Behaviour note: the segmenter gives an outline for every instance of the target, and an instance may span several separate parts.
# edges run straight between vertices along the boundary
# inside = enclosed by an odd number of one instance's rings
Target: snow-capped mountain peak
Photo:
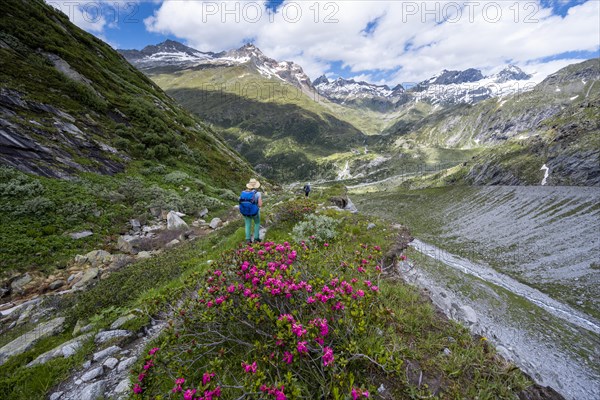
[[[290,61],[277,61],[268,57],[254,44],[248,43],[239,48],[218,53],[202,52],[172,40],[168,40],[157,45],[147,46],[142,50],[119,50],[120,53],[137,67],[143,70],[149,70],[161,67],[170,67],[176,69],[185,69],[203,65],[226,67],[241,65],[245,65],[256,70],[260,74],[266,77],[285,81],[304,90],[311,89],[310,80],[300,66]]]

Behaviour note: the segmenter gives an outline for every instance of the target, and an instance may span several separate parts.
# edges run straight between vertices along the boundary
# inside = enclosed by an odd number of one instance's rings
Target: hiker
[[[245,237],[247,244],[252,244],[251,227],[252,222],[254,222],[254,242],[261,242],[259,234],[260,226],[260,209],[262,206],[262,198],[261,193],[256,190],[260,187],[260,182],[253,178],[245,185],[247,189],[241,192],[239,200],[239,207],[240,213],[244,216],[245,224]]]
[[[303,189],[304,189],[305,197],[308,197],[311,190],[310,182],[306,184]]]

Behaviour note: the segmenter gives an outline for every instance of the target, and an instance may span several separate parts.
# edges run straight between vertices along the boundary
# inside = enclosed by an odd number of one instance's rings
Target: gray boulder
[[[113,339],[131,336],[132,334],[133,333],[127,330],[109,330],[111,331],[106,331],[100,332],[96,335],[95,340],[96,343],[103,343]]]
[[[132,254],[136,254],[137,252],[136,246],[138,245],[140,239],[138,237],[129,235],[123,235],[119,237],[117,243],[117,247],[121,252]]]
[[[127,322],[135,318],[136,316],[132,314],[127,314],[129,315],[122,316],[120,317],[111,324],[110,329],[113,330],[117,329],[124,325]]]
[[[166,248],[170,248],[175,246],[179,244],[181,242],[177,239],[173,239],[165,245]]]
[[[114,390],[116,394],[119,394],[124,393],[129,390],[130,384],[130,379],[128,378],[124,378],[126,379],[121,380]]]
[[[131,219],[130,222],[130,223],[132,227],[133,231],[139,231],[141,228],[141,224],[139,220],[135,219]]]
[[[181,217],[174,211],[170,211],[167,215],[167,229],[169,230],[188,229],[189,227],[187,223],[181,219]]]
[[[115,354],[121,350],[121,347],[117,346],[112,346],[98,352],[94,353],[92,357],[94,361],[99,361],[104,359],[114,354]]]
[[[202,210],[197,213],[199,214],[197,214],[199,218],[203,218],[208,215],[208,210],[207,208],[203,208]]]
[[[108,252],[103,250],[95,250],[88,253],[84,256],[87,260],[93,267],[97,267],[101,265],[105,265],[111,263],[114,257]]]
[[[119,362],[118,358],[110,357],[104,361],[103,366],[105,366],[111,370],[115,368]]]
[[[57,280],[51,283],[50,282],[49,289],[51,290],[55,290],[65,285],[66,282],[63,280]]]
[[[75,283],[72,287],[74,289],[80,289],[85,287],[91,283],[91,281],[97,277],[99,273],[99,269],[97,268],[88,268],[83,274],[83,275],[80,280]]]
[[[108,269],[113,270],[118,270],[130,264],[134,261],[134,257],[124,254],[116,254],[112,256],[112,261],[108,267]]]
[[[104,394],[106,385],[106,381],[98,381],[87,386],[79,393],[75,396],[79,400],[96,400],[100,398],[104,398]]]
[[[85,231],[70,233],[69,235],[72,239],[76,240],[91,236],[94,233],[91,231],[87,230]]]
[[[95,379],[103,375],[104,371],[104,370],[103,366],[99,366],[95,368],[88,371],[81,376],[81,380],[84,382],[87,382]]]
[[[345,207],[344,206],[344,210],[348,211],[352,213],[358,213],[358,209],[356,207],[350,199],[351,198],[347,198],[347,203]]]
[[[216,229],[224,224],[220,218],[213,218],[209,224],[209,227],[212,229]]]
[[[59,333],[63,330],[65,319],[64,317],[59,317],[38,326],[31,331],[21,336],[7,344],[4,347],[0,348],[0,366],[4,364],[10,357],[21,354],[34,346],[39,340]]]
[[[32,281],[33,279],[29,273],[27,273],[12,281],[11,285],[10,285],[13,292],[17,292],[21,291],[23,287]]]
[[[130,357],[120,362],[120,363],[117,368],[117,371],[120,372],[126,371],[126,370],[134,364],[135,364],[136,360],[136,357]]]
[[[66,342],[47,352],[42,354],[32,361],[26,365],[27,367],[31,367],[36,365],[43,364],[53,359],[60,357],[68,358],[75,354],[82,346],[84,341],[92,337],[92,333],[87,334],[83,335]]]

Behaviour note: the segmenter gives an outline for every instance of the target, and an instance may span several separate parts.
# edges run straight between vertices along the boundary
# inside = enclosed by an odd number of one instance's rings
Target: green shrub
[[[292,235],[295,241],[299,243],[304,242],[308,243],[311,242],[321,243],[331,241],[337,234],[335,227],[338,225],[339,221],[330,217],[322,215],[310,214],[304,220],[297,223],[293,228]]]
[[[238,200],[238,195],[235,194],[232,190],[228,189],[218,189],[217,192],[220,198],[229,201],[233,202],[237,202]]]
[[[38,196],[32,199],[27,200],[16,210],[15,214],[20,215],[30,215],[38,217],[41,217],[50,212],[55,210],[55,203],[49,199],[41,196]]]
[[[1,175],[5,175],[1,177],[8,181],[4,183],[0,183],[0,196],[7,197],[12,197],[20,199],[38,196],[44,193],[44,187],[38,179],[33,179],[22,173],[16,171],[11,174],[6,167]]]
[[[190,178],[188,174],[184,172],[180,171],[175,171],[168,174],[163,177],[164,181],[171,184],[180,184],[189,179]]]
[[[302,220],[302,219],[316,210],[317,205],[314,201],[304,198],[303,199],[293,200],[283,203],[275,207],[274,212],[274,217],[275,221],[289,222],[296,223]]]

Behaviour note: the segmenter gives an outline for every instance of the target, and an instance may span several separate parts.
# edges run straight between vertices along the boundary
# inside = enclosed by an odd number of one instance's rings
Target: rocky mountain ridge
[[[150,45],[141,50],[118,50],[124,57],[139,69],[149,71],[164,68],[181,69],[211,67],[231,67],[242,64],[250,64],[261,75],[268,78],[276,78],[291,84],[307,92],[315,92],[335,103],[359,108],[364,107],[382,112],[387,112],[410,101],[424,101],[434,104],[455,104],[462,103],[473,104],[491,97],[504,96],[533,87],[532,75],[526,73],[514,65],[509,65],[498,73],[490,76],[484,76],[480,70],[472,68],[462,71],[451,71],[445,70],[431,78],[421,82],[407,90],[400,83],[392,88],[386,85],[378,85],[362,81],[340,78],[331,81],[324,75],[312,81],[304,72],[301,66],[291,61],[277,61],[268,57],[257,47],[250,43],[236,49],[216,53],[199,51],[172,40],[168,40],[157,45]]]
[[[142,71],[150,71],[162,68],[169,67],[176,70],[181,69],[209,67],[232,67],[244,64],[252,66],[256,72],[265,77],[279,79],[307,91],[311,89],[311,81],[300,66],[290,61],[277,61],[264,55],[255,45],[249,43],[239,48],[217,53],[199,51],[172,40],[168,40],[157,45],[150,45],[141,50],[118,50],[126,59]]]

